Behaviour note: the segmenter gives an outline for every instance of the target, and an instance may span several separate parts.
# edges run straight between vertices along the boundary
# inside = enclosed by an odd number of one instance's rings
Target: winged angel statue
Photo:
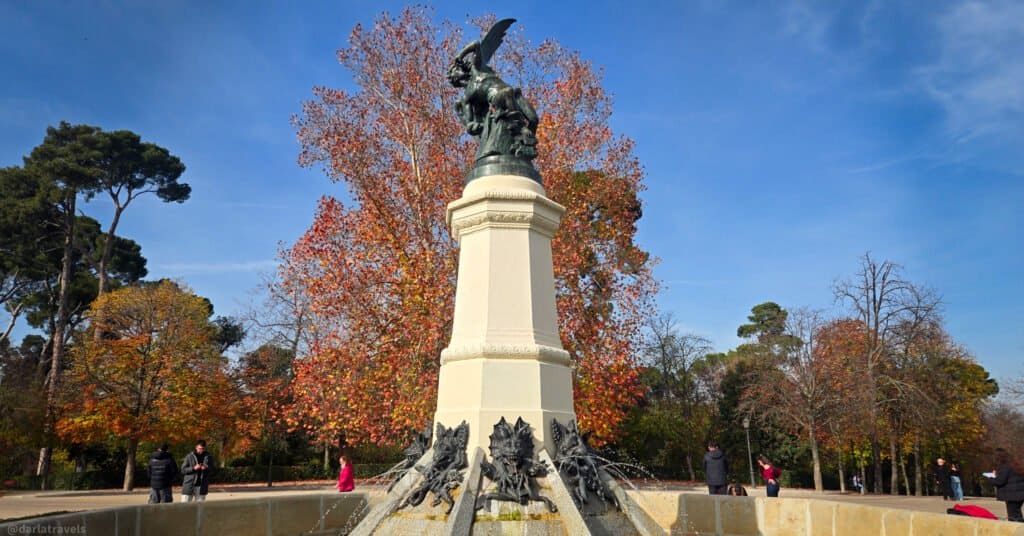
[[[508,28],[514,23],[516,19],[504,19],[495,23],[481,40],[466,45],[453,60],[448,70],[448,80],[455,88],[464,88],[464,93],[456,103],[456,113],[468,132],[478,140],[477,161],[489,156],[510,155],[528,161],[536,157],[536,131],[538,123],[537,113],[518,88],[513,87],[501,80],[488,63],[501,44]]]

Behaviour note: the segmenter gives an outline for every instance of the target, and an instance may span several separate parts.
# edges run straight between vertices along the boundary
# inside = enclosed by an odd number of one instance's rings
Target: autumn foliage
[[[324,195],[309,229],[287,254],[285,276],[307,292],[315,318],[327,328],[295,366],[294,392],[298,411],[291,423],[328,437],[342,433],[352,442],[396,443],[431,419],[435,404],[439,356],[450,334],[458,251],[445,223],[445,205],[459,197],[473,157],[473,145],[452,112],[457,92],[446,83],[447,64],[465,41],[476,38],[449,24],[435,25],[426,10],[409,8],[396,17],[380,16],[372,28],[356,27],[337,57],[359,88],[354,91],[318,87],[294,121],[303,150],[299,159],[303,166],[322,166],[332,181],[345,184],[347,199]],[[642,188],[642,171],[628,139],[614,136],[608,124],[612,104],[593,66],[552,40],[535,45],[512,33],[500,50],[494,66],[510,84],[520,86],[540,113],[538,167],[549,197],[568,208],[552,247],[563,345],[574,358],[577,413],[583,427],[594,430],[597,440],[613,438],[618,423],[639,392],[634,362],[641,318],[649,311],[654,286],[648,256],[633,241],[641,211],[637,194]]]
[[[208,302],[168,281],[120,289],[99,296],[92,304],[89,315],[105,335],[98,340],[87,336],[74,350],[65,384],[66,402],[56,429],[67,441],[121,443],[127,447],[130,462],[127,467],[125,489],[131,489],[135,451],[141,441],[190,441],[212,431],[215,423],[229,414],[220,397],[232,395],[231,386],[213,338],[215,331],[208,319],[210,311]]]

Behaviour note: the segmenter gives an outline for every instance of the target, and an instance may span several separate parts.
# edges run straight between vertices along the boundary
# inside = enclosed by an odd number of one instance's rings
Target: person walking
[[[181,471],[183,475],[182,496],[182,502],[205,501],[208,492],[209,476],[213,463],[211,455],[206,452],[206,440],[198,440],[193,451],[186,455],[181,467]]]
[[[148,470],[151,490],[148,504],[169,503],[173,502],[172,489],[172,484],[179,471],[172,455],[168,451],[169,447],[168,443],[163,443],[151,456]]]
[[[951,476],[949,468],[946,464],[944,459],[940,457],[936,459],[933,469],[933,475],[937,489],[942,495],[944,500],[949,500],[953,495],[950,476]]]
[[[762,476],[766,482],[766,492],[768,497],[778,497],[780,489],[780,485],[778,479],[781,475],[782,471],[773,465],[771,461],[762,454],[758,454],[757,461],[761,468],[761,472]]]
[[[707,451],[704,456],[703,465],[706,481],[710,495],[726,495],[728,488],[728,464],[724,453],[720,448],[717,442],[708,442]]]
[[[1019,461],[1013,460],[1005,449],[999,448],[996,452],[996,463],[997,467],[993,472],[995,476],[990,479],[996,490],[996,499],[1006,503],[1007,521],[1024,522],[1024,516],[1022,516],[1022,504],[1024,504],[1024,470]]]
[[[339,492],[349,492],[354,490],[354,479],[353,468],[348,455],[342,453],[339,459],[340,466],[337,487]]]

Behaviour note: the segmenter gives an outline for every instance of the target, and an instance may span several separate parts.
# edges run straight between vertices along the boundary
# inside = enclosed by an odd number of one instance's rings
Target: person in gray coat
[[[728,488],[728,464],[724,453],[716,442],[709,442],[703,461],[703,466],[710,495],[726,495]]]
[[[182,502],[190,502],[194,500],[201,502],[205,500],[208,492],[209,476],[213,463],[211,455],[206,452],[206,443],[203,439],[196,442],[195,449],[185,457],[181,467],[181,472],[183,476],[182,495]]]

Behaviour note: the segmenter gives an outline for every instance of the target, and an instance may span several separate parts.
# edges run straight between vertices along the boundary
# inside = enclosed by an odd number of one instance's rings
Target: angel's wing
[[[507,30],[517,19],[503,19],[497,22],[490,28],[485,36],[480,40],[479,59],[479,66],[487,66],[493,55],[500,46],[502,42]]]

